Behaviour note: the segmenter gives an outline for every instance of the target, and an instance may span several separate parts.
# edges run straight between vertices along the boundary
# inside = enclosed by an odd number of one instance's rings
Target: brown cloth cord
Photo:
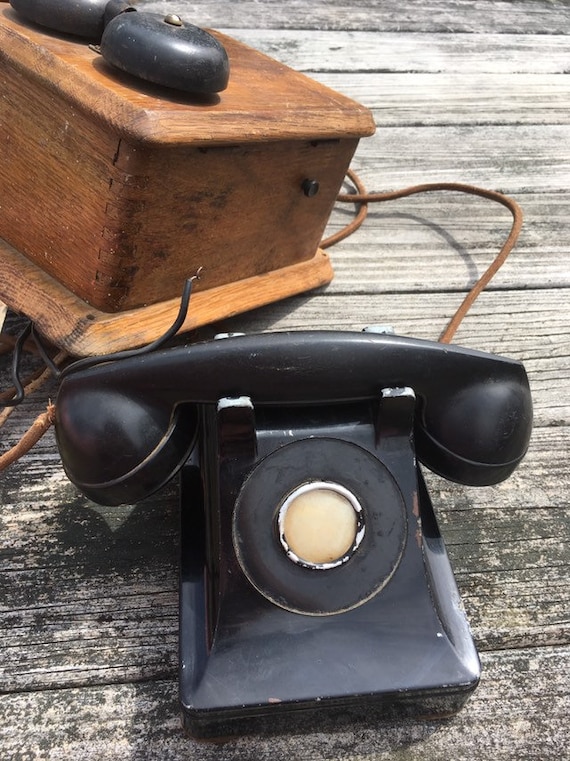
[[[367,193],[358,175],[349,169],[347,175],[356,188],[357,193],[341,194],[337,197],[337,201],[359,204],[359,208],[356,217],[343,229],[321,242],[321,248],[326,248],[337,243],[355,232],[362,224],[367,217],[369,203],[394,200],[421,193],[437,191],[454,191],[478,196],[497,202],[509,209],[513,217],[513,223],[508,237],[492,263],[472,287],[440,336],[439,342],[449,343],[471,306],[505,261],[517,241],[523,222],[523,213],[516,201],[501,193],[462,183],[434,183],[422,184],[391,192],[381,193]]]
[[[55,406],[49,401],[46,410],[37,417],[32,424],[16,444],[0,456],[0,471],[5,470],[31,449],[42,437],[53,424],[55,417]],[[28,393],[32,393],[40,388],[50,378],[51,370],[47,367],[39,376],[36,372],[24,382],[24,387]],[[0,429],[15,408],[6,407],[0,414]],[[61,352],[52,360],[57,367],[67,358],[67,352]],[[16,389],[9,389],[0,396],[8,401],[13,395]]]
[[[347,175],[357,192],[338,195],[337,200],[342,203],[355,203],[358,207],[355,218],[342,229],[321,242],[321,248],[328,248],[351,235],[360,227],[366,218],[369,204],[399,199],[409,196],[426,192],[445,191],[459,192],[482,197],[500,203],[510,211],[513,217],[513,223],[508,237],[494,260],[469,291],[442,333],[439,340],[444,343],[449,343],[471,306],[502,265],[513,248],[521,230],[523,219],[522,210],[514,200],[501,193],[462,183],[434,183],[422,184],[391,192],[381,193],[368,193],[362,182],[356,173],[349,169]],[[55,417],[55,406],[49,401],[46,411],[38,417],[16,445],[0,456],[0,471],[5,469],[31,449],[50,427]],[[24,384],[28,394],[37,389],[49,378],[50,372],[49,367],[38,377],[33,376]],[[7,408],[0,415],[0,427],[2,426],[13,408]],[[56,366],[64,362],[66,355],[62,352],[53,360]],[[11,389],[0,396],[0,403],[2,398],[11,398]]]

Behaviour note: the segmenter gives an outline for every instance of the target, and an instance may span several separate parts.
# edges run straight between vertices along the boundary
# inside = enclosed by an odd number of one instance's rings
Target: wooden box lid
[[[47,88],[54,89],[75,107],[88,111],[92,118],[107,124],[118,136],[136,144],[209,146],[232,143],[247,143],[276,140],[357,138],[373,134],[375,127],[370,111],[363,106],[233,39],[217,32],[212,32],[226,48],[230,62],[230,81],[227,89],[214,98],[200,99],[150,84],[114,69],[84,41],[62,36],[29,23],[3,3],[0,12],[0,49],[13,65],[42,83]]]

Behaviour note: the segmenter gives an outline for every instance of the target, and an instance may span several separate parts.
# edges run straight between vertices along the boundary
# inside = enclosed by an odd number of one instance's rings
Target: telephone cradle
[[[363,332],[312,331],[234,336],[97,365],[64,375],[57,400],[57,438],[66,473],[87,496],[106,504],[130,503],[148,496],[179,471],[182,521],[180,592],[180,698],[185,726],[195,737],[219,737],[263,727],[292,727],[321,715],[337,717],[412,715],[444,716],[457,711],[479,683],[480,664],[418,461],[441,476],[470,485],[493,485],[509,476],[526,453],[532,425],[532,403],[523,364],[495,355],[422,340]]]

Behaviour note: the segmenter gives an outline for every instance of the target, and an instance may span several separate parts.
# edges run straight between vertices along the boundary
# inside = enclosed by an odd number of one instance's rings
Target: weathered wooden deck
[[[528,458],[508,481],[494,488],[471,489],[430,477],[430,489],[485,671],[479,689],[458,715],[443,722],[413,721],[336,728],[317,726],[311,733],[241,738],[221,747],[195,743],[181,732],[177,702],[178,508],[175,484],[135,508],[99,508],[83,498],[65,478],[51,432],[33,452],[0,478],[0,757],[16,761],[70,759],[221,760],[308,759],[316,761],[385,759],[562,759],[570,743],[570,586],[569,582],[570,282],[570,4],[561,1],[435,0],[268,0],[227,2],[142,1],[151,10],[176,10],[196,24],[218,28],[357,99],[374,110],[378,134],[361,142],[353,165],[370,190],[389,190],[420,182],[455,181],[501,190],[519,200],[527,218],[518,247],[460,328],[455,342],[524,360],[534,393],[535,427]],[[494,256],[510,226],[509,212],[489,202],[455,194],[432,194],[376,206],[359,232],[330,251],[337,274],[330,287],[226,322],[222,328],[245,331],[285,328],[361,328],[372,323],[391,323],[400,334],[436,339],[464,293]],[[28,400],[2,430],[2,449],[14,442],[44,403],[41,396]],[[348,209],[335,212],[329,229],[336,230],[349,215]]]

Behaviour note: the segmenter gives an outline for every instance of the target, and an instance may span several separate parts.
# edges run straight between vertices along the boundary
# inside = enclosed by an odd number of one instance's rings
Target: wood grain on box
[[[114,70],[87,43],[34,27],[6,6],[0,11],[0,83],[3,95],[0,106],[3,159],[0,169],[0,237],[36,266],[34,319],[53,341],[57,339],[46,317],[47,303],[58,297],[53,290],[42,291],[44,272],[83,302],[69,319],[77,325],[84,311],[117,313],[163,303],[179,297],[186,278],[202,271],[197,290],[203,292],[265,275],[266,296],[243,299],[230,288],[214,309],[214,320],[330,281],[333,272],[316,251],[343,179],[360,137],[374,133],[374,122],[368,109],[225,35],[217,35],[228,51],[231,69],[229,89],[212,98],[194,97],[151,85]],[[23,285],[12,282],[0,287],[0,295],[12,306],[28,313],[32,307],[11,303],[9,294]],[[7,246],[0,247],[0,262],[9,270]],[[305,181],[318,182],[317,194],[305,193]],[[270,274],[279,271],[280,285],[272,290]],[[102,351],[100,345],[80,351]],[[124,323],[120,329],[126,339],[128,329]]]

